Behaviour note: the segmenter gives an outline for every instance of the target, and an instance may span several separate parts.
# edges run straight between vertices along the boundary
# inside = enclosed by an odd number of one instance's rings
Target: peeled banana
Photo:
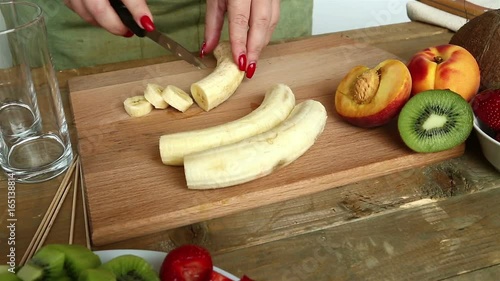
[[[167,108],[169,104],[163,99],[161,94],[163,90],[163,87],[157,84],[152,83],[148,83],[145,90],[144,91],[144,96],[147,101],[151,103],[154,107],[155,108],[159,109],[163,109]]]
[[[147,101],[144,95],[139,95],[137,96],[129,97],[123,102],[125,111],[132,117],[138,117],[146,115],[150,113],[153,109],[153,107],[151,103]]]
[[[295,106],[289,117],[281,123],[270,130],[233,144],[225,145],[184,156],[184,168],[187,185],[189,189],[211,189],[231,186],[247,182],[267,175],[279,168],[287,165],[298,158],[310,148],[323,130],[327,119],[327,111],[321,103],[313,100],[307,100]]]
[[[195,101],[203,110],[208,111],[216,107],[225,101],[234,93],[241,83],[244,77],[244,71],[240,71],[238,67],[233,60],[230,43],[226,41],[221,43],[214,49],[214,55],[217,60],[217,65],[213,72],[204,78],[192,84],[190,90]]]
[[[220,125],[208,128],[164,135],[160,137],[159,146],[162,162],[167,165],[182,165],[185,156],[192,153],[223,145],[234,143],[257,134],[264,132],[276,126],[288,117],[295,105],[295,97],[291,89],[287,86],[283,84],[277,84],[267,90],[263,101],[260,106],[247,115],[239,119]]]
[[[182,112],[185,112],[193,103],[193,99],[186,92],[181,89],[177,87],[172,85],[169,85],[162,91],[161,96],[164,101],[174,108]]]

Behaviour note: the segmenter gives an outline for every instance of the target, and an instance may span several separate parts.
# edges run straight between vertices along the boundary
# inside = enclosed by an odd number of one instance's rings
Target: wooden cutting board
[[[334,110],[334,92],[341,79],[353,66],[361,64],[373,67],[382,61],[396,56],[379,49],[336,36],[323,36],[266,47],[253,79],[244,81],[237,91],[229,100],[210,112],[205,112],[195,105],[183,114],[172,109],[156,110],[144,117],[132,118],[125,113],[122,102],[128,97],[142,93],[147,83],[151,82],[163,85],[173,84],[187,91],[191,83],[207,75],[212,69],[199,70],[183,61],[179,61],[75,78],[69,82],[73,113],[78,135],[78,147],[82,162],[88,201],[93,243],[101,245],[223,216],[244,210],[309,194],[363,180],[459,156],[464,153],[464,145],[440,153],[428,154],[412,153],[400,140],[395,122],[376,129],[364,129],[351,126],[339,119]],[[260,104],[267,89],[276,83],[286,83],[294,91],[297,100],[314,99],[323,103],[328,112],[328,120],[324,131],[312,148],[296,161],[266,177],[241,185],[217,190],[195,191],[187,189],[182,167],[169,167],[161,163],[158,146],[159,137],[163,134],[206,127],[237,119],[249,113]],[[207,62],[212,68],[216,62],[210,57]]]

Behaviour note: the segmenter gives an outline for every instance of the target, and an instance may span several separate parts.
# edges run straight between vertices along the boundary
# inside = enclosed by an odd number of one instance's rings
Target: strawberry
[[[239,280],[242,281],[254,281],[245,275]]]
[[[169,252],[163,262],[160,271],[160,277],[162,281],[210,281],[213,270],[213,262],[210,254],[207,250],[200,246],[187,244],[179,247]]]
[[[474,113],[479,120],[494,131],[496,132],[500,132],[500,89],[489,89],[481,92],[476,95],[472,101],[472,106]]]

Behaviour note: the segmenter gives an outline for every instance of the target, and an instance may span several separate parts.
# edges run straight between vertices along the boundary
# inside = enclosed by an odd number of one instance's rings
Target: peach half
[[[461,95],[465,100],[470,101],[478,91],[480,84],[480,70],[477,62],[473,55],[463,47],[451,44],[441,45],[427,48],[413,55],[408,64],[408,68],[412,77],[412,95],[428,90],[437,89],[449,89]]]
[[[397,116],[404,105],[409,99],[412,85],[411,75],[408,69],[404,63],[395,59],[388,59],[378,64],[375,68],[369,68],[365,66],[357,66],[350,70],[348,74],[343,78],[337,88],[335,95],[335,108],[340,117],[352,124],[356,126],[369,128],[384,125]]]

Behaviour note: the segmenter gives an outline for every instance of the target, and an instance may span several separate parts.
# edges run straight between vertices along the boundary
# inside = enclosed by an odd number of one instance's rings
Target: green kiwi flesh
[[[14,273],[13,273],[6,271],[8,272],[4,272],[0,273],[0,280],[5,281],[23,281]]]
[[[466,100],[456,93],[450,90],[429,90],[417,94],[409,99],[400,112],[398,119],[398,129],[403,142],[413,151],[426,153],[444,151],[452,148],[464,142],[471,133],[473,125],[473,112],[471,106]]]
[[[10,266],[6,265],[0,265],[0,274],[10,272],[9,269],[10,271]]]
[[[48,248],[43,246],[41,249],[37,251],[33,257],[22,267],[21,267],[17,273],[18,277],[24,281],[53,280],[60,277],[65,275],[64,266],[65,257],[63,253],[57,250]]]
[[[92,269],[88,269],[83,271],[80,275],[78,281],[117,281],[116,277],[112,272],[107,269],[101,268],[96,268]]]
[[[17,273],[17,275],[21,280],[26,281],[35,281],[44,280],[44,269],[41,267],[37,265],[29,263],[28,263],[22,267]]]
[[[133,255],[127,254],[129,255],[122,255],[112,259],[101,266],[101,267],[110,271],[115,275],[117,281],[160,281],[159,276],[151,265],[147,261],[140,257]]]
[[[81,245],[73,244],[51,244],[44,247],[46,248],[53,249],[59,251],[63,253],[65,257],[64,264],[64,268],[66,271],[68,276],[73,280],[77,280],[82,272],[87,269],[99,267],[101,265],[101,261],[99,257],[94,253],[92,251]]]
[[[72,281],[74,280],[70,278],[70,277],[66,275],[64,276],[63,276],[56,278],[50,281]]]

